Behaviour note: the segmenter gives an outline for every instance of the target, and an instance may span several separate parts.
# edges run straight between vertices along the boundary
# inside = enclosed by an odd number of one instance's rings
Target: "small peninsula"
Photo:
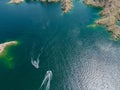
[[[70,11],[72,9],[73,5],[72,0],[62,0],[61,2],[61,4],[62,2],[61,7],[64,13],[66,13]]]
[[[100,14],[102,18],[101,17],[98,21],[97,19],[95,23],[99,25],[104,25],[107,29],[108,31],[112,33],[112,37],[116,40],[118,40],[120,37],[120,25],[119,27],[118,23],[120,19],[120,0],[84,0],[84,1],[85,4],[90,5],[96,7],[101,7],[103,9],[100,13]]]
[[[2,54],[4,52],[5,48],[9,47],[7,46],[16,45],[17,43],[17,41],[9,41],[11,42],[7,42],[0,44],[0,54]]]

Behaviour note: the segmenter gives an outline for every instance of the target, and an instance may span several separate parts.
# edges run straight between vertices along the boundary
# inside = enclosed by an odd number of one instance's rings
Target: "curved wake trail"
[[[50,83],[52,79],[52,70],[51,72],[50,70],[46,72],[45,76],[41,85],[39,89],[40,90],[50,90]],[[41,89],[44,88],[46,89]],[[45,85],[45,86],[44,87],[44,85]]]
[[[37,70],[39,67],[39,62],[40,64],[39,59],[43,52],[44,48],[43,46],[40,50],[40,53],[38,55],[36,59],[34,59],[34,52],[33,54],[34,50],[35,47],[33,45],[31,55],[31,63]]]

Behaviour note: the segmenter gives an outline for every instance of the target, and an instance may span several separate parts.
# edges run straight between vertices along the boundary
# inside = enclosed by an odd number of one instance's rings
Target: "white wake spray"
[[[39,67],[39,61],[40,53],[35,61],[31,56],[31,63],[37,70]]]
[[[50,90],[50,83],[52,79],[52,70],[51,72],[50,70],[46,72],[45,76],[41,85],[39,89],[40,90],[42,90],[42,87],[46,84],[45,90]]]

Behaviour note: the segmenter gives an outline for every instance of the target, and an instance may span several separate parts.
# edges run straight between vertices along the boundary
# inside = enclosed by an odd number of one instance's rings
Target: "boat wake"
[[[40,53],[35,61],[31,56],[31,63],[37,70],[39,67],[39,61]]]
[[[51,72],[50,70],[46,72],[45,76],[41,85],[39,89],[40,90],[50,90],[50,83],[52,79],[52,70]]]

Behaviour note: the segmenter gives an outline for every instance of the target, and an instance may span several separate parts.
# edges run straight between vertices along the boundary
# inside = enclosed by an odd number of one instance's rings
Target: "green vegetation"
[[[14,55],[12,53],[12,49],[13,51],[15,47],[13,46],[19,45],[19,42],[16,43],[18,44],[12,44],[7,46],[4,51],[0,54],[0,63],[4,64],[6,67],[10,69],[14,68]]]

